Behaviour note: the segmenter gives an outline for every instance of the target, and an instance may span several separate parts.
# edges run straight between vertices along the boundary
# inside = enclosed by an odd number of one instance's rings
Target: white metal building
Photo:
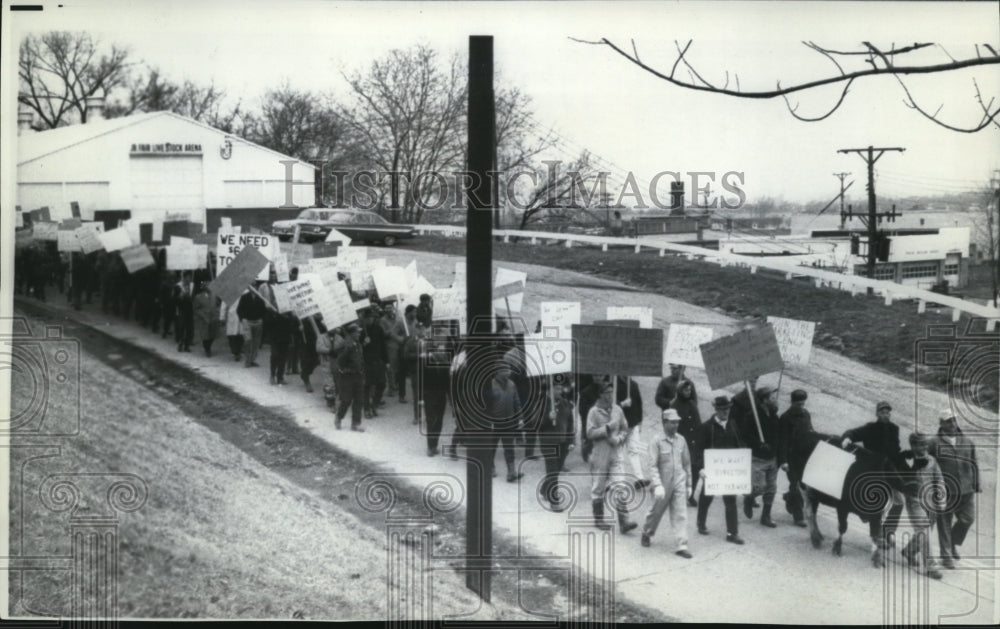
[[[17,204],[25,211],[48,206],[54,220],[70,216],[69,203],[77,201],[86,220],[97,210],[131,210],[131,216],[144,222],[162,220],[169,214],[187,213],[191,221],[205,224],[206,209],[276,208],[288,205],[288,194],[296,207],[315,206],[314,181],[316,167],[172,112],[154,112],[113,119],[103,119],[40,132],[24,131],[18,135],[18,175]],[[294,185],[288,186],[285,175],[290,165]]]

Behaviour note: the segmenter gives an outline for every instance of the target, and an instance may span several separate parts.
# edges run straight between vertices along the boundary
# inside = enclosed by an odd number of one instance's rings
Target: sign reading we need
[[[706,449],[704,453],[705,473],[705,494],[713,496],[722,495],[747,494],[751,493],[751,451],[748,447],[738,449]]]
[[[271,249],[276,248],[277,239],[271,235],[265,234],[238,233],[220,229],[217,238],[217,273],[221,274],[228,265],[232,263],[242,250],[248,247],[254,248],[269,261],[277,254]],[[269,278],[269,265],[265,264],[256,279],[266,282]]]

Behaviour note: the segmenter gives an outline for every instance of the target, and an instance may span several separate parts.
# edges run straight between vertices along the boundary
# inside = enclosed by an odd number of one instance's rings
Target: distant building
[[[54,220],[70,217],[69,203],[78,202],[84,219],[132,218],[150,222],[186,214],[192,222],[207,224],[211,214],[235,214],[231,210],[254,210],[278,213],[279,206],[290,204],[302,207],[315,206],[314,181],[316,167],[172,112],[155,112],[105,120],[93,114],[88,122],[34,133],[26,128],[19,131],[17,161],[17,204],[25,211],[47,206]],[[292,181],[303,182],[287,188],[285,162],[291,162]]]

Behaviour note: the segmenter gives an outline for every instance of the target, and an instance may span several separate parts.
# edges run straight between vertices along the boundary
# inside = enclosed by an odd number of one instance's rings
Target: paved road
[[[942,582],[926,582],[894,561],[882,572],[870,568],[866,527],[852,516],[843,558],[829,554],[829,540],[836,530],[832,511],[821,509],[820,524],[829,539],[824,550],[813,550],[805,531],[791,526],[791,517],[777,508],[778,529],[765,529],[741,518],[741,533],[748,543],[741,548],[723,542],[722,504],[714,505],[708,523],[712,536],[691,536],[692,561],[674,557],[665,526],[649,549],[640,547],[637,533],[604,538],[589,526],[588,478],[586,467],[575,453],[569,457],[570,474],[582,499],[575,509],[558,515],[538,509],[533,493],[543,471],[540,460],[520,463],[527,476],[518,484],[495,482],[495,525],[523,541],[524,554],[538,556],[551,563],[562,556],[616,581],[616,594],[685,621],[803,623],[987,622],[995,615],[995,452],[983,462],[983,476],[988,479],[976,526],[965,546],[960,569],[946,572]],[[443,480],[462,493],[465,464],[425,455],[423,441],[409,421],[408,407],[392,401],[379,419],[367,423],[367,434],[336,431],[319,393],[306,394],[300,386],[268,387],[264,370],[243,368],[224,358],[174,353],[172,345],[131,324],[106,325],[101,317],[86,313],[82,315],[112,335],[158,351],[263,404],[292,410],[301,426],[402,476],[406,482],[422,484]],[[831,433],[870,420],[876,400],[889,399],[905,435],[919,418],[922,427],[947,400],[941,393],[915,392],[912,384],[814,347],[811,365],[787,370],[782,381],[783,398],[794,388],[807,388],[816,428]],[[636,292],[615,283],[565,271],[507,263],[501,265],[530,273],[523,317],[531,324],[538,318],[538,301],[582,301],[584,321],[604,318],[607,305],[652,305],[655,324],[696,323],[715,326],[718,335],[738,329],[740,323],[717,313],[669,299]],[[417,259],[420,272],[438,286],[449,285],[456,258],[401,250],[372,249],[372,257],[386,257],[390,265]],[[595,544],[607,540],[613,562],[601,570],[592,554],[571,552],[571,540]],[[709,387],[702,371],[690,371],[703,397],[702,414],[707,417]],[[639,378],[640,390],[651,409],[656,379]],[[912,607],[917,592],[926,592],[926,608]]]

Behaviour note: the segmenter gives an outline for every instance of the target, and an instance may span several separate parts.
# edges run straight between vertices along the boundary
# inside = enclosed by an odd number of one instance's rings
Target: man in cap
[[[692,558],[687,546],[686,513],[686,498],[691,492],[691,460],[685,439],[678,432],[681,418],[675,409],[667,409],[662,412],[663,433],[658,434],[656,439],[649,444],[649,465],[652,469],[646,473],[651,480],[655,501],[646,518],[642,531],[641,542],[642,546],[649,546],[664,513],[669,507],[670,513],[670,520],[677,544],[676,554],[685,558]]]
[[[602,381],[600,397],[588,413],[587,422],[587,436],[594,444],[589,459],[591,472],[593,476],[591,496],[595,527],[609,529],[613,526],[604,520],[604,497],[611,482],[621,481],[623,477],[622,448],[628,433],[627,421],[621,408],[613,402],[613,384],[608,381]],[[621,502],[615,504],[621,534],[638,527],[636,523],[627,520],[627,507]]]
[[[792,471],[788,463],[790,450],[804,435],[813,432],[810,413],[805,407],[808,396],[807,392],[801,389],[797,389],[791,392],[791,406],[779,418],[779,431],[777,457],[777,462],[781,469],[786,472],[789,482],[789,491],[783,495],[786,505],[786,509],[793,517],[795,525],[801,527],[807,527],[803,511],[804,503],[800,487],[801,478],[799,474]]]
[[[669,408],[677,393],[683,383],[692,382],[685,375],[685,365],[671,363],[669,365],[670,375],[662,378],[656,390],[655,399],[656,404],[663,410]],[[695,392],[693,397],[697,397]]]
[[[352,421],[351,430],[364,433],[364,429],[361,425],[362,407],[364,403],[365,389],[365,378],[363,350],[360,343],[361,329],[357,323],[350,323],[345,327],[346,335],[344,346],[337,352],[336,363],[338,370],[338,391],[341,397],[340,405],[336,416],[335,427],[339,430],[348,408],[352,410]]]
[[[925,435],[915,431],[909,436],[910,450],[901,452],[899,470],[902,476],[906,510],[914,532],[909,542],[901,552],[911,566],[917,567],[920,573],[934,579],[941,579],[941,573],[934,568],[929,551],[929,535],[937,514],[944,510],[944,493],[936,489],[944,486],[944,479],[940,468],[934,458],[928,454],[928,440]]]
[[[844,432],[842,436],[842,445],[845,449],[853,443],[862,443],[866,449],[894,460],[901,450],[899,438],[899,427],[891,421],[892,405],[886,401],[879,401],[876,407],[877,420]],[[895,546],[894,533],[899,523],[899,519],[904,507],[903,495],[898,490],[893,490],[892,504],[884,521],[883,534],[890,546]]]
[[[956,548],[962,544],[975,518],[975,494],[981,492],[979,473],[974,444],[963,434],[951,409],[947,408],[939,412],[939,429],[936,438],[929,444],[929,452],[937,462],[944,477],[952,481],[945,484],[946,494],[945,508],[937,517],[939,546],[944,568],[954,569],[954,562],[960,558]]]
[[[762,386],[756,390],[756,420],[752,414],[740,427],[742,437],[752,451],[752,489],[750,494],[744,497],[743,506],[745,515],[752,520],[755,500],[757,496],[763,496],[763,508],[760,520],[761,525],[771,528],[777,527],[770,516],[775,495],[778,465],[777,460],[778,424],[777,406],[773,399],[774,389],[768,386]],[[760,431],[756,428],[759,420]]]
[[[704,459],[705,451],[709,449],[734,449],[746,447],[734,423],[729,418],[731,403],[727,396],[723,395],[715,397],[713,404],[715,411],[711,418],[702,425],[697,438],[692,462],[700,479],[705,479]],[[723,495],[727,533],[727,541],[736,544],[744,544],[738,533],[738,523],[736,495]],[[708,510],[714,497],[707,495],[703,486],[698,499],[697,523],[699,534],[708,535],[706,524]]]

